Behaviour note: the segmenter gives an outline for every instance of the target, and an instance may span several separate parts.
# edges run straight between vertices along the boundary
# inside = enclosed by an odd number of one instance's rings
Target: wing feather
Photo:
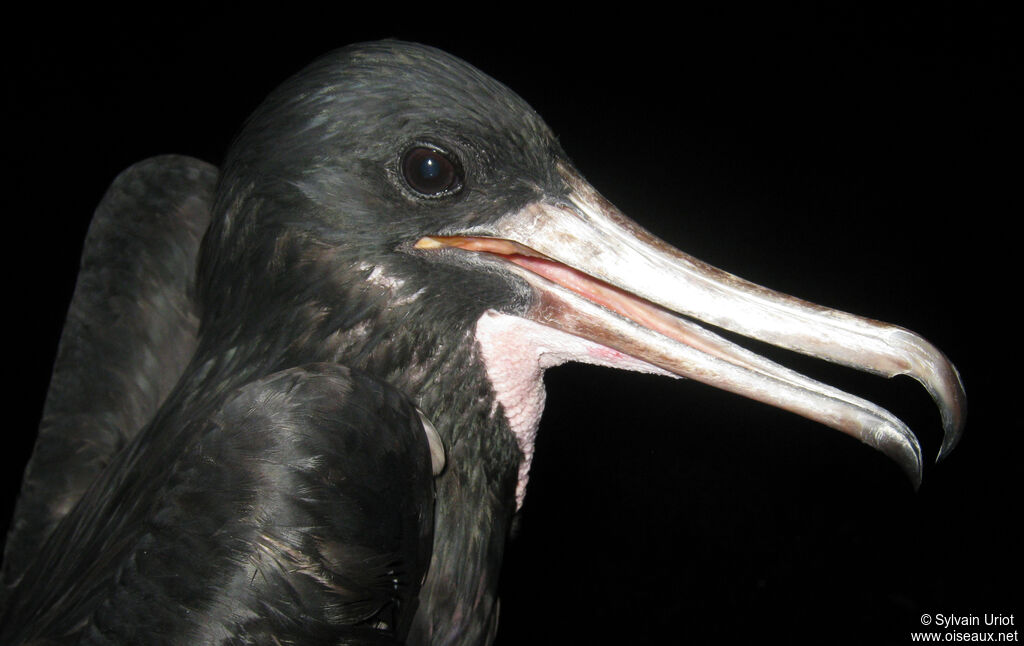
[[[418,413],[408,397],[375,378],[335,364],[312,364],[286,370],[243,385],[208,415],[164,430],[165,418],[139,435],[132,447],[134,476],[102,479],[64,521],[40,555],[51,568],[33,567],[18,589],[0,627],[0,642],[14,644],[42,641],[94,644],[301,643],[402,644],[415,610],[432,547],[434,494],[429,443]],[[145,438],[159,431],[175,431],[174,451]],[[122,453],[111,467],[125,467]]]
[[[145,160],[126,169],[115,179],[96,210],[85,241],[78,279],[62,334],[34,450],[28,463],[5,547],[2,597],[19,579],[41,545],[111,458],[147,423],[179,379],[195,348],[198,320],[192,298],[197,250],[208,221],[218,169],[206,162],[183,156],[162,156]]]

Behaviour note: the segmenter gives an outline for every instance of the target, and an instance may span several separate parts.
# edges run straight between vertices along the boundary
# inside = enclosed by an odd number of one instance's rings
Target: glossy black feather
[[[29,637],[134,644],[144,636],[168,633],[167,643],[195,643],[189,616],[230,627],[208,639],[220,643],[260,643],[297,635],[316,643],[399,638],[408,627],[408,643],[489,641],[496,631],[498,574],[515,505],[514,490],[521,453],[495,400],[472,334],[478,317],[490,308],[519,313],[528,304],[524,283],[464,262],[436,262],[409,251],[417,238],[496,220],[541,195],[560,196],[568,191],[556,168],[568,162],[549,129],[518,96],[463,62],[431,48],[394,41],[350,47],[324,57],[276,90],[252,116],[229,153],[219,177],[211,221],[198,254],[196,304],[200,322],[195,353],[171,393],[147,425],[112,459],[50,536],[14,592],[3,621],[1,640],[16,644]],[[253,592],[254,580],[239,555],[252,553],[261,525],[242,522],[251,511],[235,497],[250,492],[257,465],[237,457],[277,451],[257,432],[236,434],[233,446],[218,423],[242,392],[254,397],[277,376],[317,362],[348,366],[408,396],[436,425],[447,451],[447,468],[436,481],[431,562],[417,600],[412,576],[398,596],[383,605],[350,599],[336,591],[274,584]],[[424,199],[406,186],[397,168],[410,143],[427,141],[458,157],[468,177],[462,191],[446,200]],[[319,563],[329,559],[356,589],[379,579],[380,566],[348,532],[345,512],[324,536],[331,548],[309,544],[310,533],[293,536],[292,555]],[[302,486],[285,473],[297,467],[282,458],[281,469],[262,485],[283,501],[280,513],[301,513]],[[403,488],[370,506],[382,523],[399,523],[420,494]],[[359,484],[361,465],[377,465],[373,456],[358,464],[318,457],[321,467]],[[227,561],[239,587],[219,598],[210,588],[220,591]],[[223,609],[235,604],[253,613],[251,625]],[[430,470],[430,462],[408,454],[406,467]],[[217,499],[196,483],[210,481],[225,494]],[[325,432],[313,418],[297,434]],[[365,524],[356,512],[351,530],[363,536]],[[403,558],[405,571],[422,573],[421,564]],[[421,540],[431,521],[424,517],[416,529]],[[366,566],[362,573],[345,568],[355,560]],[[204,472],[209,451],[218,470]],[[181,469],[197,474],[177,485]],[[336,616],[320,616],[334,606],[346,609]]]
[[[87,495],[74,514],[110,513],[110,501],[118,499],[117,522],[98,521],[110,534],[76,536],[76,541],[99,541],[104,546],[98,560],[85,564],[47,549],[43,557],[55,569],[30,572],[44,583],[12,601],[11,616],[21,618],[22,629],[5,626],[4,643],[19,643],[43,636],[58,643],[148,644],[399,643],[411,620],[419,587],[429,560],[432,534],[433,488],[427,444],[416,410],[405,397],[373,378],[336,365],[318,364],[283,371],[240,388],[207,418],[194,420],[178,435],[185,449],[159,463],[154,455],[144,481],[127,480]]]
[[[17,581],[53,528],[71,509],[94,478],[152,417],[181,375],[195,349],[198,321],[193,296],[196,252],[209,220],[217,172],[210,164],[182,156],[165,156],[140,162],[121,173],[112,184],[95,212],[84,247],[78,280],[64,328],[32,458],[28,465],[5,550],[2,596]]]

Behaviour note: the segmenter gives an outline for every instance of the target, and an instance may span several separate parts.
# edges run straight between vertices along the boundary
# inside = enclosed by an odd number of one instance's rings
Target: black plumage
[[[138,202],[154,216],[209,203],[213,221],[196,253],[194,233],[165,253],[180,260],[167,277],[155,270],[140,275],[172,294],[173,330],[149,348],[145,332],[100,331],[105,347],[70,325],[62,343],[62,357],[92,345],[134,367],[147,352],[170,366],[159,384],[142,384],[149,403],[115,429],[75,431],[97,453],[63,489],[57,509],[48,508],[45,485],[19,509],[4,576],[13,589],[3,624],[5,641],[44,638],[62,642],[125,643],[143,638],[183,644],[202,638],[226,643],[426,641],[476,643],[492,638],[497,620],[497,577],[513,512],[522,450],[500,409],[473,328],[488,310],[523,317],[537,300],[523,277],[451,249],[428,255],[413,244],[425,237],[492,231],[507,216],[541,200],[566,205],[575,189],[568,161],[550,131],[524,102],[493,80],[437,50],[390,42],[350,48],[323,58],[279,89],[253,115],[227,157],[212,196],[213,169],[186,158],[161,158],[129,170],[116,185],[157,185],[166,175],[184,179],[161,203]],[[400,175],[409,146],[436,146],[458,159],[466,182],[448,199],[419,195]],[[414,404],[438,427],[446,453],[446,471],[432,482],[429,440]],[[80,312],[102,309],[107,298],[86,285]],[[114,190],[99,210],[121,213],[125,198]],[[97,230],[89,249],[115,246],[117,238]],[[190,299],[191,254],[198,253],[197,289]],[[112,280],[132,300],[141,287]],[[87,364],[78,380],[96,380],[93,364]],[[110,377],[95,383],[120,390]]]
[[[92,480],[152,417],[176,383],[195,350],[198,321],[194,305],[195,258],[208,222],[218,172],[214,166],[186,158],[159,158],[140,163],[121,174],[108,190],[92,221],[73,302],[70,306],[34,451],[34,459],[26,471],[15,521],[5,549],[11,555],[4,567],[4,592],[11,587],[28,565],[29,557],[73,506]]]
[[[37,557],[48,569],[30,566],[38,545],[70,502],[38,519],[53,492],[46,483],[18,509],[8,555],[7,582],[20,584],[5,614],[4,642],[82,631],[84,617],[103,628],[119,624],[104,611],[130,612],[132,595],[112,606],[102,603],[110,590],[129,585],[121,572],[153,538],[148,524],[173,474],[204,458],[190,450],[244,394],[269,375],[298,366],[337,361],[381,378],[418,401],[439,429],[448,429],[449,475],[439,482],[438,500],[471,500],[473,505],[438,503],[440,557],[431,568],[447,588],[467,598],[429,594],[421,604],[439,619],[441,633],[482,614],[471,629],[481,636],[492,630],[498,568],[511,514],[518,450],[501,419],[490,416],[492,397],[470,337],[470,325],[494,302],[524,300],[520,288],[499,276],[466,279],[471,270],[394,252],[395,247],[439,230],[438,204],[403,193],[390,176],[396,147],[424,136],[458,142],[474,181],[445,222],[487,221],[526,203],[556,181],[551,160],[561,154],[552,135],[530,108],[494,81],[435,50],[390,43],[347,49],[324,58],[271,95],[249,121],[226,160],[212,204],[213,221],[198,255],[198,343],[190,338],[191,313],[180,302],[170,306],[184,321],[175,332],[99,330],[106,348],[72,325],[62,341],[62,357],[93,349],[133,365],[145,354],[187,356],[198,345],[174,392],[126,451],[118,452],[155,411],[155,403],[112,431],[99,410],[95,427],[78,426],[70,441],[99,446],[83,468],[89,472],[63,487],[65,501],[82,495],[91,474],[107,468]],[[153,186],[165,186],[142,217],[161,218],[168,207],[198,220],[187,207],[209,204],[213,169],[197,160],[164,157],[134,167],[119,178],[99,209],[98,223],[132,217]],[[168,253],[186,262],[165,265],[171,276],[137,274],[163,294],[182,294],[189,287],[191,237]],[[89,285],[87,262],[71,318],[107,308],[111,298]],[[119,367],[109,378],[95,374],[96,359],[65,361],[77,381],[103,380],[101,387],[118,389]],[[119,239],[97,224],[87,245],[105,259]],[[150,257],[146,235],[163,236],[157,220],[140,223],[141,248],[128,257]],[[187,542],[174,554],[188,563],[202,563],[210,552]],[[243,571],[254,555],[242,540],[227,557]],[[245,480],[252,474],[224,452],[225,490],[232,472]],[[126,301],[135,299],[140,288],[115,276],[109,289],[127,289]],[[444,619],[434,606],[463,609],[461,618]],[[378,268],[400,288],[367,279]],[[189,640],[188,631],[176,634],[161,625],[166,641]],[[144,384],[150,402],[168,391]],[[40,469],[34,465],[47,454],[38,452],[29,467],[29,482]],[[157,348],[131,343],[157,334]],[[491,141],[494,132],[507,133],[509,141]],[[167,185],[166,175],[188,179]],[[51,400],[64,400],[63,392],[54,389]],[[123,399],[105,407],[120,412]],[[146,589],[154,598],[171,592]],[[173,367],[161,375],[173,381]],[[48,465],[46,474],[64,471]]]

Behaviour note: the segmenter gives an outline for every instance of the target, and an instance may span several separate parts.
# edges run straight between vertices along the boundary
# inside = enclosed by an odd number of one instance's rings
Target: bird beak
[[[905,424],[880,406],[802,375],[747,350],[696,324],[696,320],[801,353],[887,377],[906,374],[922,382],[940,409],[945,433],[939,458],[951,452],[962,433],[966,411],[965,395],[957,370],[939,350],[917,334],[900,327],[826,308],[761,287],[704,263],[664,243],[625,216],[570,169],[562,169],[570,190],[567,199],[539,201],[503,218],[481,235],[433,236],[417,241],[417,249],[456,248],[497,258],[528,282],[536,295],[525,318],[612,349],[667,372],[706,383],[790,411],[856,437],[894,459],[918,487],[922,469],[920,444]]]

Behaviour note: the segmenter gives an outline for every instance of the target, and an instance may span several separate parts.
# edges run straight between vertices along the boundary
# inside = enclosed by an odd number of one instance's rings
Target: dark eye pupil
[[[456,191],[460,186],[460,179],[458,170],[453,162],[440,151],[426,147],[416,147],[407,152],[402,163],[402,168],[405,179],[412,188],[419,193],[429,196],[436,196]]]
[[[430,182],[437,181],[437,178],[441,176],[443,172],[442,163],[437,159],[433,157],[428,157],[421,162],[418,170],[421,179]]]

